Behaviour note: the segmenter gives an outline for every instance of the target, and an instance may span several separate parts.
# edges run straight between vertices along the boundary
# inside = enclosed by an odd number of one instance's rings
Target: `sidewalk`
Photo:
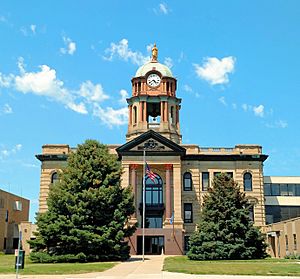
[[[108,270],[103,272],[93,273],[80,274],[76,275],[19,275],[19,279],[77,279],[81,278],[98,279],[119,279],[123,278],[128,279],[194,279],[300,279],[300,277],[282,276],[249,276],[227,275],[194,275],[178,273],[164,272],[162,270],[165,256],[146,256],[144,262],[142,262],[142,258],[139,256],[133,256],[129,261],[123,262]],[[17,277],[13,274],[8,275],[0,275],[0,279],[14,279]]]

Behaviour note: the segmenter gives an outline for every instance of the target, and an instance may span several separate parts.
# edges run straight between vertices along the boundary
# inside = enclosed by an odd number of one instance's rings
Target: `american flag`
[[[147,163],[146,161],[146,174],[155,184],[156,181],[155,180],[156,176],[151,170],[148,164]]]

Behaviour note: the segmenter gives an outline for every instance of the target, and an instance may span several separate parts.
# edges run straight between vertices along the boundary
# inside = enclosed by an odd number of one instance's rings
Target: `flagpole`
[[[143,203],[143,210],[142,214],[143,222],[142,220],[143,225],[142,230],[142,259],[144,263],[145,246],[145,165],[146,159],[145,161],[146,154],[146,150],[144,146],[143,155],[143,199],[142,197]]]

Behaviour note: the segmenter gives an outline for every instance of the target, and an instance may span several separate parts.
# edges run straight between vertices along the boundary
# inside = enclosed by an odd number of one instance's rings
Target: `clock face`
[[[147,84],[152,87],[155,87],[159,85],[161,81],[161,78],[156,74],[153,73],[149,75],[147,79]]]

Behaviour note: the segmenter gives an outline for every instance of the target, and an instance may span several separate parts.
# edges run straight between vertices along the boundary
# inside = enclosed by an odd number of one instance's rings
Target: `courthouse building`
[[[268,157],[263,151],[261,146],[254,144],[238,144],[233,147],[202,147],[194,144],[182,144],[182,136],[180,130],[180,117],[181,99],[177,97],[177,81],[168,67],[158,62],[157,55],[157,49],[154,45],[151,61],[140,67],[131,81],[132,85],[132,96],[127,99],[128,105],[128,130],[123,145],[108,145],[110,152],[118,157],[122,164],[123,169],[122,182],[123,187],[131,186],[134,192],[136,212],[131,218],[132,222],[138,221],[139,225],[135,233],[129,240],[131,248],[131,254],[141,254],[142,246],[142,195],[144,152],[146,156],[146,160],[152,171],[156,174],[155,184],[147,175],[145,181],[146,196],[145,201],[146,214],[145,228],[145,253],[150,254],[160,254],[163,248],[165,254],[183,254],[187,247],[187,240],[194,230],[199,219],[202,201],[215,175],[223,172],[232,177],[240,186],[241,190],[245,192],[249,203],[249,213],[255,225],[264,228],[266,223],[263,164]],[[44,212],[48,209],[46,201],[51,184],[57,180],[59,170],[66,165],[67,155],[76,150],[67,145],[57,145],[47,144],[42,147],[42,154],[35,156],[42,162],[40,188],[40,212]]]

